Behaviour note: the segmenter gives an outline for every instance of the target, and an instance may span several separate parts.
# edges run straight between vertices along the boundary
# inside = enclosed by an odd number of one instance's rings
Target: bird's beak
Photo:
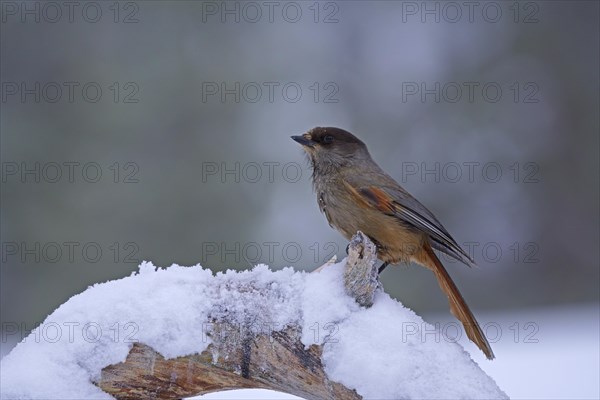
[[[316,143],[312,140],[308,134],[304,134],[306,135],[291,136],[292,139],[297,142],[303,146],[313,148]]]

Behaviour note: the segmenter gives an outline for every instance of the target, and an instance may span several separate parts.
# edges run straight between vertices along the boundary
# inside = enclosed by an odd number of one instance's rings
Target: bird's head
[[[292,136],[292,139],[301,144],[303,148],[306,152],[314,168],[325,169],[323,168],[341,167],[355,161],[359,161],[370,158],[368,151],[365,144],[351,133],[339,128],[331,127],[316,127],[302,135],[296,136]]]

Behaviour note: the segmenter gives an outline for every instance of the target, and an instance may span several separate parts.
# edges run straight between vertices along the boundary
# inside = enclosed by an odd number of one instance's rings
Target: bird
[[[402,187],[373,160],[365,144],[350,132],[336,127],[316,127],[303,134],[290,137],[302,146],[312,167],[312,180],[320,211],[324,214],[330,226],[337,230],[348,240],[358,231],[362,231],[376,246],[378,258],[383,262],[379,269],[379,274],[390,264],[414,262],[431,270],[434,274],[442,291],[447,296],[452,314],[461,321],[468,336],[490,360],[495,357],[488,340],[453,280],[435,253],[434,249],[444,253],[470,267],[475,266],[474,260],[461,247],[433,214]]]

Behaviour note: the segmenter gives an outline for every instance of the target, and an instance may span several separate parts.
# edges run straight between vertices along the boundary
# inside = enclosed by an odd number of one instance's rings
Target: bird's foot
[[[385,262],[379,267],[378,274],[381,274],[383,271],[389,264],[388,262]]]

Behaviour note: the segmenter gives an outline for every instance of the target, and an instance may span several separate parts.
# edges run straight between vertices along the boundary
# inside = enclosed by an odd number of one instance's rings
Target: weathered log
[[[224,390],[247,388],[264,388],[291,394],[308,399],[361,399],[355,391],[328,379],[321,361],[322,347],[315,345],[306,348],[300,339],[300,328],[291,326],[284,330],[252,335],[251,330],[226,321],[219,321],[212,324],[211,343],[206,350],[198,354],[170,359],[166,359],[150,347],[141,343],[134,344],[124,362],[106,367],[102,371],[100,380],[96,384],[103,390],[118,399],[175,399]],[[359,231],[349,245],[344,277],[346,292],[360,304],[367,307],[372,305],[375,291],[378,287],[375,246]],[[318,269],[321,270],[331,264],[330,262]]]
[[[355,299],[361,306],[368,307],[372,306],[376,289],[379,285],[378,274],[378,268],[375,267],[376,255],[376,247],[360,230],[352,239],[349,246],[349,250],[346,267],[344,271],[344,285],[348,294]]]

